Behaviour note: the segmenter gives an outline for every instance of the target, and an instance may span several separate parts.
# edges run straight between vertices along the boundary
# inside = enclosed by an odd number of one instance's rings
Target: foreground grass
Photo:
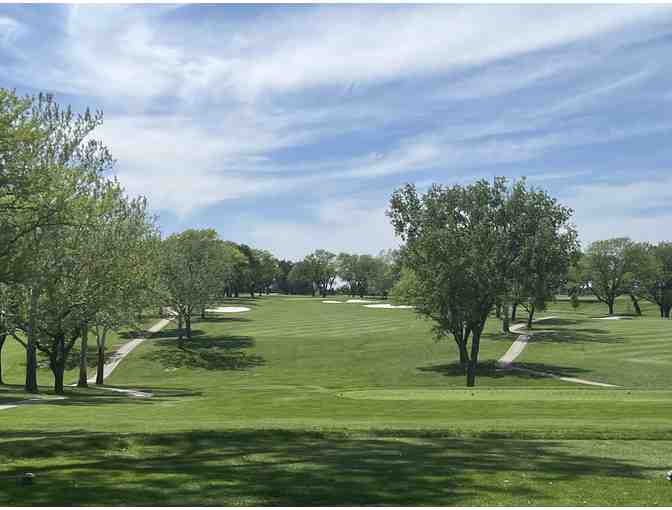
[[[622,322],[590,320],[604,313],[599,306],[584,302],[578,312],[559,302],[541,315],[560,315],[559,321],[534,327],[555,330],[529,346],[522,361],[534,367],[622,385],[622,389],[591,388],[495,369],[492,362],[507,350],[514,336],[500,335],[493,319],[483,340],[482,365],[475,390],[465,390],[451,341],[434,342],[428,321],[417,319],[411,310],[368,309],[357,305],[325,305],[319,299],[264,298],[242,301],[253,309],[250,313],[195,321],[195,338],[180,347],[170,329],[142,345],[114,372],[108,384],[154,392],[153,399],[135,399],[96,390],[70,390],[70,400],[0,411],[0,504],[251,505],[255,504],[536,505],[668,505],[671,487],[662,477],[672,459],[672,386],[664,372],[634,361],[626,372],[612,366],[609,347],[636,348],[645,341],[637,326],[644,325],[662,357],[672,354],[672,324],[650,316]],[[34,487],[20,487],[13,477],[26,470],[38,474]]]

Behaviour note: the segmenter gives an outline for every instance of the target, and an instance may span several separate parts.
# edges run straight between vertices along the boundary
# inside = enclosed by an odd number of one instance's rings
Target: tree
[[[345,282],[348,289],[348,293],[353,297],[357,291],[356,285],[355,266],[356,265],[358,256],[342,252],[336,258],[335,263],[337,270],[337,276]]]
[[[88,109],[81,115],[74,115],[70,108],[61,108],[49,94],[25,99],[19,116],[12,122],[3,124],[2,128],[28,125],[28,133],[18,146],[10,141],[7,150],[1,157],[3,188],[1,201],[5,209],[0,214],[4,235],[1,259],[5,262],[3,279],[24,292],[17,293],[25,298],[17,309],[25,313],[16,319],[23,321],[23,331],[26,335],[25,342],[21,341],[26,349],[26,391],[37,392],[37,367],[36,350],[45,348],[44,340],[40,343],[37,335],[45,335],[39,320],[47,317],[39,308],[49,297],[48,287],[51,277],[63,270],[64,264],[74,262],[66,257],[56,262],[62,264],[49,273],[44,265],[47,250],[68,249],[75,238],[82,237],[93,206],[98,198],[94,195],[99,189],[102,173],[111,167],[113,161],[109,152],[103,144],[90,136],[93,130],[102,123],[102,112],[91,113]],[[51,356],[52,370],[59,371],[60,360]],[[59,346],[59,354],[67,355]]]
[[[99,250],[95,256],[103,262],[99,264],[100,278],[107,278],[107,283],[101,287],[102,298],[84,330],[87,334],[90,328],[96,336],[97,362],[96,384],[103,384],[107,332],[129,325],[135,325],[135,312],[156,304],[158,299],[159,259],[160,241],[157,228],[147,210],[147,201],[143,198],[127,199],[121,196],[114,209],[101,222],[94,234],[94,249]],[[86,340],[83,336],[80,353],[80,374],[78,386],[87,386]]]
[[[371,279],[371,283],[374,293],[386,297],[395,284],[399,279],[401,275],[401,258],[398,250],[389,250],[387,251],[381,251],[379,255],[375,258],[376,262],[376,269]]]
[[[278,265],[277,284],[279,291],[286,294],[291,294],[292,290],[289,281],[289,275],[294,265],[292,261],[283,259],[278,261]]]
[[[258,283],[260,291],[263,291],[269,295],[271,287],[279,273],[278,261],[273,256],[270,252],[263,250],[256,250],[256,257],[259,262],[257,269],[258,273],[255,279]]]
[[[393,193],[389,212],[395,231],[405,243],[403,250],[403,262],[415,275],[417,282],[413,284],[417,297],[417,310],[435,321],[435,331],[438,337],[452,335],[457,346],[462,366],[466,367],[468,387],[475,384],[481,335],[488,317],[498,297],[508,293],[513,274],[510,269],[521,256],[522,248],[517,241],[523,237],[522,224],[512,214],[512,196],[524,189],[524,182],[516,183],[509,192],[504,178],[496,178],[493,183],[482,180],[470,185],[445,187],[434,184],[426,194],[419,196],[413,185],[407,185]]]
[[[508,241],[511,252],[517,252],[518,256],[513,259],[511,265],[504,269],[512,275],[510,294],[504,297],[504,302],[512,301],[513,307],[520,305],[527,313],[527,327],[531,329],[534,316],[536,310],[545,308],[547,301],[553,298],[561,285],[566,282],[570,264],[576,257],[578,246],[576,230],[569,222],[572,213],[570,209],[560,206],[557,201],[543,191],[525,188],[524,181],[519,185],[514,187],[507,201],[507,215],[510,221],[516,225],[510,231]],[[512,320],[516,319],[512,312]]]
[[[313,284],[313,297],[316,291],[320,291],[321,296],[325,297],[332,287],[337,275],[336,259],[336,255],[323,249],[319,249],[305,257],[303,262],[307,273]]]
[[[595,241],[588,247],[582,260],[581,274],[583,280],[598,300],[608,306],[609,315],[613,315],[615,299],[619,296],[630,291],[634,278],[634,264],[635,260],[632,256],[633,242],[628,238],[614,238],[606,240]]]
[[[311,276],[308,268],[304,262],[301,261],[294,264],[287,277],[290,288],[290,292],[293,294],[304,294],[311,293],[314,295],[315,290],[313,285]]]
[[[636,284],[634,291],[635,295],[639,296],[659,307],[661,318],[670,318],[670,313],[672,309],[672,243],[662,242],[657,245],[646,243],[639,244],[640,253],[634,269]]]
[[[195,310],[199,310],[213,299],[221,285],[221,281],[216,277],[222,274],[222,259],[218,252],[217,234],[213,229],[199,230],[190,229],[181,233],[171,235],[162,242],[161,280],[167,294],[167,300],[177,313],[179,328],[179,339],[182,340],[182,324],[184,324],[187,339],[191,339],[192,334],[191,325],[191,319]]]
[[[407,267],[402,267],[399,279],[396,281],[389,294],[391,299],[394,304],[405,305],[419,305],[422,301],[422,296],[423,294],[420,281],[414,271]]]
[[[224,271],[222,276],[222,280],[224,284],[224,293],[228,296],[232,296],[239,297],[240,288],[245,288],[249,265],[248,259],[243,253],[240,248],[236,243],[229,241],[222,241],[222,256],[224,259]]]

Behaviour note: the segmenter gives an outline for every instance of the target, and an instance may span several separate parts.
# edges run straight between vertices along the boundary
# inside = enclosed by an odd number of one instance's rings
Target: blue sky
[[[130,193],[147,195],[166,233],[190,227],[215,227],[224,238],[268,249],[280,257],[297,258],[317,248],[372,253],[397,245],[385,213],[391,191],[408,181],[423,189],[431,183],[464,183],[480,178],[527,176],[530,183],[547,189],[573,209],[582,242],[617,236],[654,241],[672,239],[672,6],[535,6],[383,5],[371,6],[102,6],[0,5],[0,85],[26,93],[49,91],[76,108],[97,107],[105,111],[105,123],[97,135],[109,145],[117,161],[114,172]]]

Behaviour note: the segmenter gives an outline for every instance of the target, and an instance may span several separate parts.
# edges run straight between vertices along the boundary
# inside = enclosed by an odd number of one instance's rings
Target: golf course
[[[587,300],[574,310],[566,300],[551,302],[541,316],[557,317],[534,325],[531,340],[512,366],[610,384],[615,388],[577,384],[515,370],[498,369],[495,364],[518,335],[498,333],[499,322],[492,317],[483,335],[477,388],[465,389],[452,341],[434,341],[429,322],[411,310],[367,308],[360,303],[323,303],[321,298],[275,295],[229,300],[221,305],[248,307],[250,312],[208,314],[205,319],[194,319],[192,341],[180,347],[172,322],[128,354],[103,386],[142,391],[153,395],[144,399],[98,389],[68,389],[65,399],[25,404],[0,411],[1,505],[364,505],[372,503],[402,505],[668,505],[671,486],[664,478],[672,457],[672,389],[669,376],[672,359],[672,332],[653,307],[643,306],[643,315],[629,320],[602,320],[604,305]],[[10,344],[5,353],[5,379],[9,384],[0,389],[0,405],[22,400],[23,348]],[[49,369],[38,369],[43,399],[51,398]],[[25,487],[12,479],[28,471],[35,474],[33,483]],[[133,336],[121,333],[109,343],[112,351]],[[629,314],[628,300],[617,300],[616,313]],[[67,371],[66,381],[76,382],[76,370]],[[160,319],[147,317],[148,326]]]
[[[672,74],[672,5],[418,4],[405,3],[197,4],[0,4],[0,509],[22,507],[668,507],[672,509]]]

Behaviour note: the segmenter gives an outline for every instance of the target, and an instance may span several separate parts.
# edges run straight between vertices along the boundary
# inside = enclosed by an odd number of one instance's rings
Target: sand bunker
[[[632,317],[624,316],[610,316],[606,317],[597,317],[591,319],[606,320],[632,320]]]
[[[375,303],[375,301],[368,300],[364,299],[350,299],[345,302],[350,303]]]
[[[410,309],[414,308],[413,306],[409,305],[394,305],[387,303],[385,304],[374,304],[364,305],[365,307],[370,308],[375,308],[396,309]]]
[[[339,304],[343,303],[342,301],[330,300],[323,300],[322,303],[333,304]]]
[[[250,311],[250,308],[246,307],[223,306],[225,307],[219,307],[211,309],[207,309],[206,312],[219,313],[232,313],[245,312]]]

